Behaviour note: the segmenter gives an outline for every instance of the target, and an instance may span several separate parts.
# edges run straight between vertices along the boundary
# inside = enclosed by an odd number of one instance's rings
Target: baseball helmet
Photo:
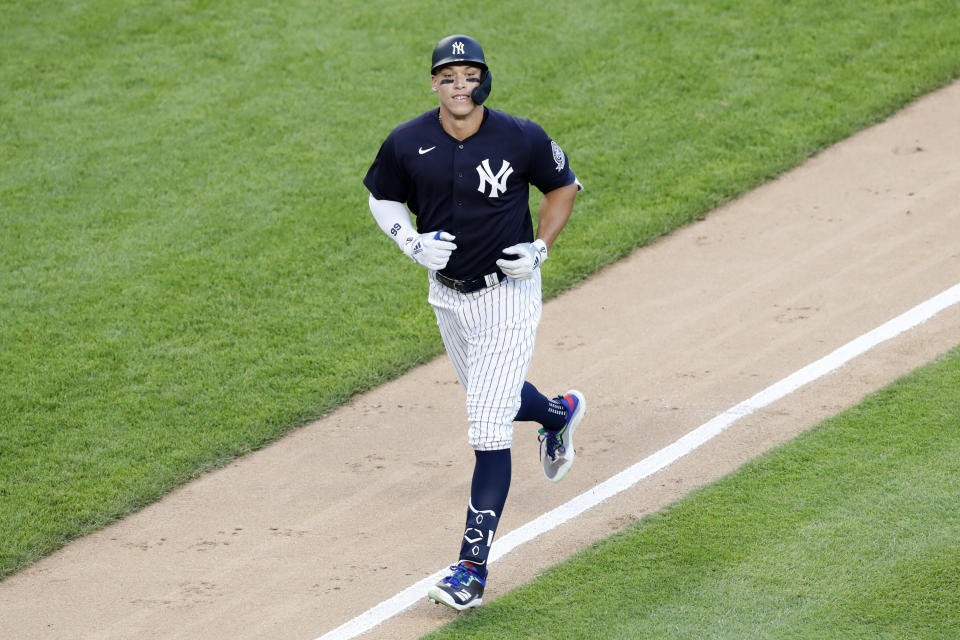
[[[482,68],[481,83],[472,92],[472,100],[478,105],[482,104],[489,95],[492,82],[492,76],[486,64],[483,50],[479,42],[472,37],[460,34],[447,36],[438,42],[433,51],[431,69],[431,74],[435,74],[439,68],[451,64],[473,64]]]

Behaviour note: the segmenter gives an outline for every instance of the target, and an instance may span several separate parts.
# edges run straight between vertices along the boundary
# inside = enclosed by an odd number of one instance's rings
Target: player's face
[[[439,94],[441,110],[455,117],[464,117],[472,113],[477,106],[471,98],[472,91],[480,83],[482,68],[470,65],[449,65],[441,69],[431,77],[432,90]]]

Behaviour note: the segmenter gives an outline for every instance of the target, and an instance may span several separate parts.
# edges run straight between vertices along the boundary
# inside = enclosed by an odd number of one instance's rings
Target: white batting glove
[[[503,249],[504,254],[519,256],[514,260],[501,259],[496,262],[505,275],[515,280],[523,280],[531,278],[534,271],[548,258],[548,251],[546,245],[542,239],[538,239],[531,243],[522,243]]]
[[[402,248],[404,253],[420,265],[433,270],[441,270],[446,267],[452,252],[458,247],[452,242],[456,237],[445,231],[438,231],[429,233],[410,236],[405,241]]]

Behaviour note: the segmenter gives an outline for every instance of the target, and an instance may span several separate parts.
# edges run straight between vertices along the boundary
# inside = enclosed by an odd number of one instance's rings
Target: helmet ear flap
[[[486,69],[479,85],[472,90],[471,94],[471,98],[476,105],[481,105],[488,97],[490,93],[492,85],[492,75],[489,69]]]

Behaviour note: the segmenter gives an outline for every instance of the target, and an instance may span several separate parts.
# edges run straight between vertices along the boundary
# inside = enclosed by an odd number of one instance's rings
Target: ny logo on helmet
[[[458,41],[453,43],[452,48],[452,55],[464,55],[465,51],[465,46],[463,42]]]
[[[508,161],[504,160],[500,169],[496,174],[493,173],[489,163],[489,159],[485,159],[476,167],[480,180],[478,191],[484,194],[485,190],[485,185],[490,185],[490,190],[489,197],[494,198],[498,197],[501,192],[505,192],[507,188],[506,184],[509,176],[513,173],[513,169]]]

